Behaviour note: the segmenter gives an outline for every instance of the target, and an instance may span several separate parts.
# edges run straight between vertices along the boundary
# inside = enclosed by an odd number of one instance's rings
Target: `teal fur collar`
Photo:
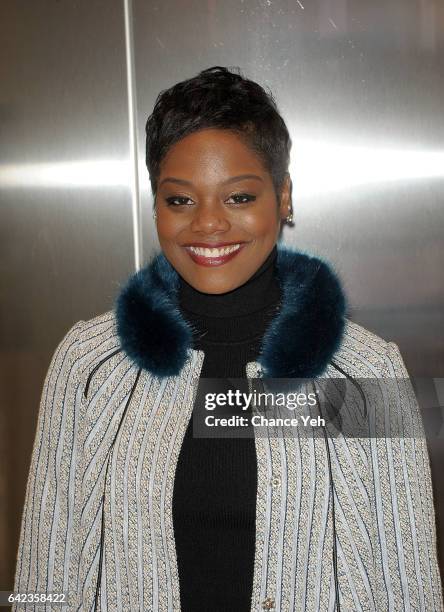
[[[282,303],[280,309],[271,321],[263,337],[260,354],[257,360],[262,368],[263,376],[273,378],[312,378],[322,374],[340,345],[345,325],[346,299],[338,277],[329,264],[319,258],[298,251],[282,243],[277,243],[276,269],[282,292]],[[163,254],[159,251],[147,265],[130,277],[120,291],[115,303],[117,329],[122,348],[127,355],[141,368],[160,378],[179,375],[188,358],[189,351],[192,347],[192,328],[182,315],[178,307],[179,275]]]

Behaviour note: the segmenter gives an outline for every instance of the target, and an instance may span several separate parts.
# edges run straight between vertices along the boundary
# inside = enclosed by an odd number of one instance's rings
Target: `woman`
[[[191,415],[203,405],[195,383],[204,378],[272,379],[281,378],[407,379],[408,375],[396,344],[383,340],[346,318],[346,301],[339,280],[327,263],[277,242],[283,222],[291,222],[291,184],[288,172],[290,138],[272,97],[257,84],[221,67],[214,67],[161,93],[147,124],[147,162],[155,203],[155,216],[161,251],[122,287],[113,310],[73,326],[55,352],[44,387],[26,497],[15,580],[16,591],[70,591],[70,610],[246,611],[443,610],[429,461],[424,437],[399,439],[337,437],[275,438],[268,436],[201,438],[193,436]],[[419,410],[414,397],[396,379],[386,402],[393,415],[420,424]]]

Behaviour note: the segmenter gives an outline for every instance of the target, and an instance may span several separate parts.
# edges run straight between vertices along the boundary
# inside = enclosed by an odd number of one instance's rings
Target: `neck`
[[[277,248],[276,244],[267,258],[249,280],[235,289],[223,294],[209,294],[201,292],[195,289],[181,277],[179,288],[179,306],[186,319],[192,323],[196,333],[196,340],[202,338],[206,342],[238,342],[261,335],[265,324],[269,318],[269,314],[274,314],[281,297],[281,292],[276,272]]]

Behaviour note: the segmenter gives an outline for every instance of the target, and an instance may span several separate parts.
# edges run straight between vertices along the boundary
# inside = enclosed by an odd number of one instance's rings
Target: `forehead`
[[[161,174],[176,172],[189,173],[213,172],[217,174],[224,173],[235,173],[248,172],[265,173],[266,171],[259,157],[243,140],[240,136],[228,130],[216,129],[204,129],[186,136],[172,146],[162,161],[160,168]]]

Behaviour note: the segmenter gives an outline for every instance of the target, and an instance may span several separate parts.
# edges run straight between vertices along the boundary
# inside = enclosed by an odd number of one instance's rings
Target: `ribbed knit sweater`
[[[183,612],[250,612],[251,600],[254,563],[257,471],[254,438],[193,438],[191,418],[182,444],[175,476],[173,499],[173,519],[180,584],[181,607]],[[245,378],[245,365],[258,357],[263,334],[280,303],[281,293],[275,266],[277,252],[276,245],[265,261],[251,278],[241,286],[225,294],[207,294],[199,292],[181,278],[179,304],[183,315],[194,327],[194,348],[203,350],[205,354],[201,377],[222,378],[228,377]],[[201,400],[198,394],[194,409]]]

